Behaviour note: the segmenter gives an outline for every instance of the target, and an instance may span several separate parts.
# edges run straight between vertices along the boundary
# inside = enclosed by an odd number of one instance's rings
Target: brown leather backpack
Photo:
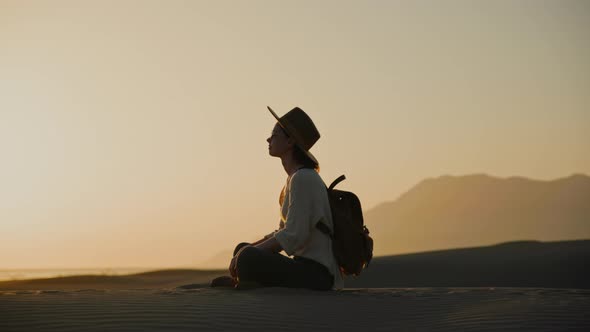
[[[332,233],[327,225],[320,221],[315,225],[318,229],[332,238],[332,246],[334,255],[342,273],[346,275],[359,275],[363,269],[368,266],[372,258],[373,244],[373,240],[369,235],[369,231],[364,223],[360,201],[355,193],[333,189],[337,184],[347,178],[343,175],[332,182],[328,189],[327,187],[334,227],[334,232]]]

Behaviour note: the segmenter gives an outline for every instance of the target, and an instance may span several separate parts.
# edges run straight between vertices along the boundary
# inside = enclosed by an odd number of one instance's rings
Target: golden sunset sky
[[[426,177],[483,173],[504,177],[516,175],[548,180],[576,173],[590,174],[590,1],[83,1],[0,1],[0,268],[193,266],[240,242],[254,240],[278,227],[278,195],[287,177],[279,160],[268,155],[266,140],[275,122],[265,106],[270,105],[281,115],[298,105],[312,117],[323,136],[312,150],[321,163],[321,175],[326,183],[345,173],[348,179],[340,187],[357,192],[365,209],[393,200]]]

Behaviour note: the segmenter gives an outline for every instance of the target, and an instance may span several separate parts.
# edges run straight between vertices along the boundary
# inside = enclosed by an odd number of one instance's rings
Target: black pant
[[[325,266],[313,260],[297,256],[292,259],[277,253],[272,253],[253,247],[247,247],[240,254],[236,263],[238,276],[239,281],[253,281],[267,287],[276,287],[305,288],[317,290],[328,290],[332,289],[333,281],[333,276]],[[234,249],[234,256],[243,247],[249,245],[248,243],[241,243]]]

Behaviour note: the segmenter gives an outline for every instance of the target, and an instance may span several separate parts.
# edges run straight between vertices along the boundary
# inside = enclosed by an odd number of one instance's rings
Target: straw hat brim
[[[315,156],[308,150],[304,148],[300,141],[299,143],[297,139],[290,131],[282,122],[279,116],[272,110],[270,106],[266,106],[271,113],[276,119],[279,124],[287,133],[290,137],[294,139],[295,143],[316,165],[319,165],[319,163]]]

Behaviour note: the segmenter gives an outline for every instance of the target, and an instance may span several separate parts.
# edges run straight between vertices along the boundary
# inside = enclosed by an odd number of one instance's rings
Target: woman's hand
[[[230,274],[234,279],[237,278],[237,273],[236,268],[238,255],[237,255],[232,258],[232,259],[229,266],[229,270]]]

